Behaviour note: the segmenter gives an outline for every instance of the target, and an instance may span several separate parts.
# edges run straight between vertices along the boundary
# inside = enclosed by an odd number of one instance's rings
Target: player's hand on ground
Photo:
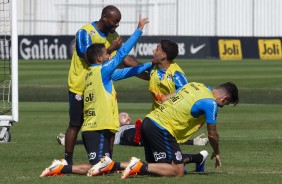
[[[138,27],[137,28],[141,30],[143,29],[145,25],[149,23],[149,19],[147,18],[141,18],[141,16],[139,16],[139,20]]]
[[[219,154],[215,154],[214,151],[212,155],[211,154],[211,159],[215,158],[216,159],[215,162],[216,160],[215,164],[215,168],[218,169],[221,167],[221,163],[220,156]]]
[[[107,49],[109,54],[110,54],[114,51],[118,49],[122,44],[123,43],[121,38],[119,37],[114,40],[113,41],[109,48]]]

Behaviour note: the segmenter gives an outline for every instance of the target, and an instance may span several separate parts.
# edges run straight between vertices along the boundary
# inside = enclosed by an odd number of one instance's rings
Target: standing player
[[[104,45],[102,44],[92,44],[87,50],[87,59],[91,65],[85,78],[84,97],[84,121],[82,127],[82,136],[85,148],[88,154],[90,164],[71,165],[67,164],[65,160],[60,161],[56,160],[47,168],[42,172],[41,177],[48,176],[57,176],[65,173],[86,174],[91,167],[99,161],[100,161],[102,156],[106,155],[111,157],[111,143],[113,143],[114,137],[119,128],[118,108],[116,94],[113,83],[113,80],[118,80],[142,73],[142,72],[151,67],[151,62],[146,63],[135,67],[120,69],[122,70],[115,70],[122,61],[128,54],[134,45],[135,45],[142,33],[144,26],[149,22],[147,18],[143,19],[140,18],[138,26],[136,30],[122,47],[117,52],[115,56],[111,59]],[[121,39],[119,39],[118,44],[122,44]]]
[[[143,163],[139,159],[132,157],[130,163],[121,162],[121,163],[112,161],[108,156],[103,157],[99,163],[95,165],[89,170],[88,175],[94,176],[112,171],[112,165],[118,165],[122,168],[125,168],[122,175],[122,178],[127,178],[128,176],[136,174],[140,172],[145,173],[155,174],[163,176],[183,176],[184,172],[184,163],[196,163],[196,169],[201,170],[208,155],[207,151],[202,151],[198,154],[182,154],[178,143],[182,143],[186,141],[196,132],[200,129],[205,122],[207,123],[208,137],[213,150],[212,157],[216,159],[215,166],[218,169],[221,165],[219,143],[219,138],[216,126],[216,119],[219,106],[221,108],[225,105],[233,104],[236,105],[239,101],[238,90],[235,84],[231,82],[224,83],[214,88],[207,87],[204,84],[192,82],[192,83],[187,84],[182,88],[172,97],[166,101],[155,110],[148,114],[142,123],[141,130],[142,139],[144,144],[145,156],[147,162]]]
[[[69,126],[66,131],[65,138],[65,158],[68,164],[72,164],[73,160],[73,154],[75,142],[77,138],[77,135],[82,125],[83,121],[83,96],[84,82],[87,71],[88,71],[89,63],[87,60],[86,52],[88,47],[92,44],[100,43],[105,45],[107,49],[107,53],[114,57],[115,53],[115,47],[111,45],[119,36],[115,30],[119,25],[121,18],[121,12],[114,6],[110,5],[105,7],[102,11],[101,17],[99,21],[88,24],[82,27],[76,34],[76,48],[73,54],[70,68],[68,77],[69,93],[69,115],[70,117]],[[124,60],[128,66],[135,66],[140,64],[138,62],[129,57],[125,57]]]

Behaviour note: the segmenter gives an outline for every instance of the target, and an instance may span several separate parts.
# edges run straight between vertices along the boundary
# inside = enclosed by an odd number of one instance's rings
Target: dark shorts
[[[99,162],[102,157],[103,156],[107,155],[108,156],[111,158],[112,155],[110,147],[111,149],[111,138],[113,141],[115,134],[111,132],[108,130],[101,130],[97,131],[88,131],[82,132],[82,137],[83,143],[87,152],[90,164],[93,165]]]
[[[72,126],[81,128],[80,127],[82,126],[83,122],[83,96],[81,95],[76,94],[70,91],[69,92],[69,114],[70,120],[69,125]]]
[[[134,140],[135,135],[136,131],[136,129],[135,128],[131,128],[126,130],[122,133],[122,134],[120,138],[120,145],[128,145],[133,146],[137,146],[139,145],[135,143]]]
[[[156,124],[149,118],[145,118],[142,123],[141,128],[141,137],[143,142],[145,153],[145,157],[147,162],[152,163],[169,163],[182,164],[183,162],[182,155],[179,144],[178,144],[176,140],[167,130]]]

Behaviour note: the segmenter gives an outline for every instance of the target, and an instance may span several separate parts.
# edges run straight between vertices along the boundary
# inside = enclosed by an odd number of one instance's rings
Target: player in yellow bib
[[[153,50],[154,56],[152,62],[154,66],[152,68],[150,72],[149,83],[148,88],[151,93],[152,97],[152,101],[153,101],[151,110],[156,109],[167,97],[167,95],[174,93],[178,89],[182,87],[188,83],[184,72],[174,60],[178,54],[178,46],[175,42],[168,40],[161,40],[156,49]]]
[[[120,168],[125,168],[122,175],[122,178],[126,178],[131,175],[134,175],[140,172],[146,174],[156,174],[162,176],[184,176],[184,164],[192,163],[196,163],[196,171],[200,172],[204,172],[204,164],[208,155],[207,151],[204,150],[197,154],[182,154],[179,144],[184,142],[189,139],[192,135],[200,129],[205,122],[207,123],[208,137],[213,150],[212,157],[216,159],[215,167],[217,168],[221,166],[219,146],[219,138],[216,126],[216,119],[219,106],[221,108],[225,105],[233,104],[236,105],[239,101],[238,90],[235,84],[231,82],[224,83],[214,88],[208,87],[203,84],[193,82],[185,85],[180,89],[176,91],[176,94],[167,100],[155,110],[149,113],[143,121],[141,127],[141,136],[144,146],[146,162],[142,162],[134,156],[129,163],[123,162],[115,162],[108,157],[104,157],[98,164],[94,165],[90,171],[90,175],[97,175],[106,172],[112,171],[113,170],[100,171],[101,168],[109,168],[108,165],[120,164]]]
[[[112,57],[116,54],[113,44],[119,36],[117,32],[115,31],[118,26],[121,19],[121,12],[114,6],[110,5],[105,7],[102,11],[100,20],[87,24],[80,29],[76,34],[75,41],[76,39],[76,47],[73,53],[68,77],[69,95],[69,114],[70,118],[69,125],[66,131],[65,138],[65,158],[69,164],[72,164],[73,152],[76,139],[83,122],[83,93],[85,82],[85,76],[88,71],[89,67],[89,62],[87,62],[87,58],[86,53],[88,47],[93,44],[103,44],[107,48],[107,52]],[[132,58],[127,56],[124,59],[125,64],[128,66],[136,66],[140,64]]]

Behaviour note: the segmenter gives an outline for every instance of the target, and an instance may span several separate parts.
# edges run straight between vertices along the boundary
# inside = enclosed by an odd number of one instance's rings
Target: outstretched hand
[[[215,158],[216,160],[215,164],[215,168],[218,169],[221,167],[221,163],[220,156],[219,154],[215,154],[214,151],[212,155],[211,154],[211,159]]]
[[[149,23],[149,19],[147,18],[141,18],[141,15],[139,15],[139,20],[138,27],[137,28],[141,30],[143,30],[144,26]]]

